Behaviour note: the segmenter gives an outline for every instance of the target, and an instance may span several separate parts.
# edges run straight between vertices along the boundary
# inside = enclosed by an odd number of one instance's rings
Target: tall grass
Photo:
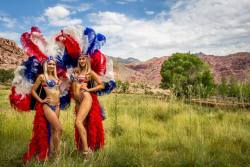
[[[94,155],[89,161],[84,162],[75,149],[74,143],[73,124],[73,105],[65,111],[61,111],[60,119],[63,125],[64,132],[62,138],[61,150],[61,155],[59,159],[52,159],[42,162],[33,161],[26,166],[58,166],[62,167],[75,166],[125,167],[142,166],[205,166],[212,167],[216,166],[220,167],[227,166],[250,166],[250,115],[248,111],[242,109],[236,110],[229,110],[208,108],[186,104],[172,97],[168,100],[157,100],[147,95],[111,94],[111,95],[100,97],[100,101],[106,110],[107,114],[107,118],[104,122],[105,130],[105,145],[104,149],[97,152]],[[10,108],[7,97],[8,91],[3,89],[0,93],[0,166],[22,166],[21,158],[23,153],[27,148],[31,135],[34,112],[26,113],[19,113]]]

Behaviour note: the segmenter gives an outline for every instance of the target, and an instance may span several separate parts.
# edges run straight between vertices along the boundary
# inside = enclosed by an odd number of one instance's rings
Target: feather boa
[[[47,158],[49,149],[49,138],[48,123],[44,115],[43,106],[43,104],[39,103],[37,103],[36,106],[36,112],[33,124],[33,132],[32,137],[29,144],[28,150],[25,154],[24,152],[23,159],[24,163],[26,163],[31,160],[32,157],[37,154],[36,159],[39,160],[44,160]]]

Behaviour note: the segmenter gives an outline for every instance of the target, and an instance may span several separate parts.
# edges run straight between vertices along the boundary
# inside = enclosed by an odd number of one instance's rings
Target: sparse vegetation
[[[129,87],[130,85],[128,81],[124,82],[123,82],[119,80],[117,82],[116,80],[117,88],[116,86],[116,91],[119,93],[129,93]]]
[[[243,109],[232,110],[228,109],[208,108],[197,105],[186,104],[171,95],[169,99],[158,100],[149,95],[137,94],[111,94],[107,96],[100,97],[100,101],[106,110],[107,114],[107,118],[104,122],[105,128],[105,148],[95,153],[93,157],[89,161],[85,162],[77,152],[74,145],[73,105],[65,111],[61,111],[60,119],[64,130],[61,147],[62,152],[59,159],[53,159],[43,162],[32,161],[27,167],[52,167],[56,166],[65,167],[91,166],[108,167],[116,167],[147,166],[162,167],[169,166],[176,167],[183,166],[212,167],[216,166],[221,167],[225,166],[246,167],[250,164],[250,116],[248,111]],[[27,148],[29,140],[31,136],[34,112],[26,113],[19,113],[10,108],[8,101],[8,90],[0,90],[0,97],[0,166],[22,166],[21,158],[23,153]]]
[[[217,96],[224,97],[222,98],[229,97],[233,97],[240,101],[246,102],[250,102],[250,84],[244,83],[239,83],[232,77],[231,76],[230,80],[225,80],[227,79],[223,78],[222,77],[221,84],[217,85]]]
[[[7,69],[9,70],[4,69],[0,69],[0,83],[3,84],[10,84],[12,80],[14,77],[14,70],[12,69]]]

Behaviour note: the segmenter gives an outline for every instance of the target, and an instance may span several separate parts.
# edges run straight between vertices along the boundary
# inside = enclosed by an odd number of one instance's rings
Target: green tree
[[[117,89],[119,93],[127,93],[129,89],[129,85],[130,86],[129,82],[125,81],[127,82],[122,82],[121,80],[117,80],[116,83],[116,89]]]
[[[173,89],[174,93],[178,96],[185,96],[187,97],[191,95],[199,95],[203,97],[206,97],[210,95],[213,91],[214,87],[214,83],[213,78],[210,72],[208,65],[203,62],[196,56],[192,54],[186,53],[175,53],[167,60],[162,64],[161,73],[162,78],[160,87],[164,88],[168,88]],[[191,88],[192,90],[189,89]]]
[[[7,70],[3,69],[0,69],[0,83],[2,83],[7,84],[11,82],[11,81],[14,77],[14,70],[12,69]]]
[[[244,101],[250,102],[250,84],[241,84],[241,95]]]
[[[222,77],[221,79],[221,83],[217,86],[217,90],[218,94],[222,96],[222,97],[226,97],[228,94],[228,89],[227,82],[225,77]]]
[[[122,82],[121,80],[117,80],[116,83],[116,88],[119,89],[121,88]]]
[[[240,96],[240,88],[239,83],[237,83],[236,79],[232,76],[231,76],[229,81],[228,88],[228,96],[231,97],[237,97],[239,100]]]
[[[127,93],[129,89],[129,82],[127,80],[125,83],[124,81],[121,85],[122,94],[123,93]]]

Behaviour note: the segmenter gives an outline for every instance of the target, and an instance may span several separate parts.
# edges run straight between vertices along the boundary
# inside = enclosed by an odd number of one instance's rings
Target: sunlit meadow
[[[61,111],[60,120],[63,125],[63,133],[61,145],[61,154],[58,159],[53,158],[43,162],[31,161],[27,166],[47,166],[52,167],[57,166],[61,167],[78,166],[122,167],[145,166],[150,166],[154,167],[161,166],[198,166],[202,167],[207,166],[212,167],[234,166],[245,167],[250,166],[250,112],[245,109],[223,109],[209,108],[185,103],[172,97],[164,99],[156,99],[152,96],[147,95],[129,94],[111,94],[99,98],[106,111],[106,118],[103,123],[105,127],[105,148],[95,153],[89,161],[84,161],[82,157],[76,150],[74,144],[74,135],[73,124],[74,120],[73,109],[73,104],[65,111]],[[0,98],[0,166],[22,166],[22,154],[27,150],[28,142],[31,137],[33,116],[35,112],[23,113],[17,112],[10,107],[8,100],[9,87],[1,87]]]

